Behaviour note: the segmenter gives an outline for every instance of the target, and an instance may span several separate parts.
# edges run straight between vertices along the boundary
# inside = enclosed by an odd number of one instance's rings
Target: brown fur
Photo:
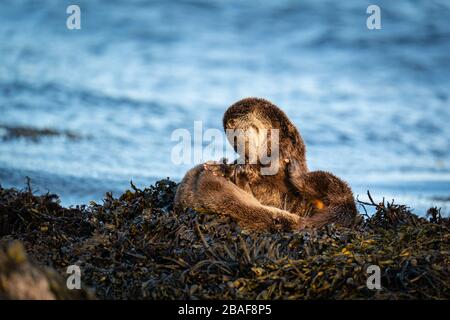
[[[270,128],[275,129],[279,129],[279,141],[280,159],[284,159],[289,158],[297,161],[300,165],[299,170],[306,172],[308,171],[306,161],[306,150],[304,142],[297,129],[290,121],[283,111],[267,100],[258,98],[247,98],[239,101],[228,108],[224,115],[223,120],[224,130],[229,129],[246,129],[257,126],[250,121],[256,118],[263,120],[260,122],[268,123]],[[283,172],[286,168],[286,163],[281,160],[278,178],[283,176]],[[231,142],[237,153],[238,151],[235,144]],[[259,169],[259,166],[253,166],[254,168]],[[240,155],[241,157],[245,155]]]
[[[229,216],[237,220],[243,228],[249,229],[266,230],[295,229],[300,222],[298,216],[277,208],[268,206],[262,204],[253,196],[246,192],[224,177],[215,175],[210,171],[205,169],[203,165],[199,165],[188,171],[178,187],[175,199],[175,207],[183,209],[188,207],[200,212],[206,212],[217,213]]]
[[[279,129],[279,158],[273,161],[278,161],[279,169],[275,175],[262,175],[260,171],[262,163],[248,164],[249,149],[256,146],[253,140],[246,141],[244,152],[240,157],[246,159],[244,164],[227,164],[209,163],[195,167],[188,172],[180,185],[175,198],[175,206],[185,207],[228,215],[234,218],[247,229],[277,229],[281,228],[296,229],[308,227],[316,228],[331,223],[338,223],[351,226],[356,215],[356,208],[351,190],[346,183],[330,173],[320,171],[308,172],[306,161],[304,142],[296,128],[290,121],[284,112],[267,100],[255,98],[247,98],[237,102],[226,111],[223,119],[224,129],[253,129],[256,135],[263,128]],[[239,151],[235,141],[230,141],[238,153]]]

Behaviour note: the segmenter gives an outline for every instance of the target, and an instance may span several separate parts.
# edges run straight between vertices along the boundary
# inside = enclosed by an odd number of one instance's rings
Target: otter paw
[[[300,224],[300,217],[297,215],[286,212],[286,213],[283,212],[275,216],[274,222],[275,220],[275,229],[280,230],[288,231],[292,231],[298,229]]]
[[[259,172],[247,164],[236,164],[235,167],[235,171],[237,178],[243,180],[251,182],[252,181],[256,181],[260,178]]]
[[[228,166],[226,163],[226,159],[223,163],[222,160],[218,162],[213,161],[209,161],[203,164],[203,167],[205,171],[209,171],[210,172],[214,175],[216,176],[220,176],[224,177],[228,175]]]

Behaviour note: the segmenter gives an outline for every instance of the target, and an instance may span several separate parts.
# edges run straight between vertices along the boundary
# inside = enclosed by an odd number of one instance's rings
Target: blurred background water
[[[149,1],[128,0],[50,1],[17,0],[0,2],[0,182],[3,187],[25,187],[25,176],[31,177],[35,190],[60,194],[64,205],[86,203],[90,200],[100,200],[107,190],[117,195],[128,187],[131,179],[141,188],[161,178],[170,177],[178,181],[193,164],[174,165],[171,161],[171,151],[175,143],[169,138],[174,129],[185,128],[192,131],[194,121],[203,121],[204,128],[221,128],[222,113],[236,100],[250,96],[264,97],[282,107],[299,128],[307,144],[309,167],[313,169],[330,170],[348,181],[361,200],[367,199],[365,193],[368,189],[378,201],[384,196],[409,205],[420,215],[432,204],[441,207],[447,216],[450,210],[450,1],[322,1],[306,0],[257,1],[217,0]],[[17,127],[74,132],[80,139],[72,139],[63,135],[37,139],[7,138],[9,129]],[[368,30],[366,8],[370,3],[381,6],[382,30]],[[66,6],[77,3],[81,9],[81,30],[67,30]]]

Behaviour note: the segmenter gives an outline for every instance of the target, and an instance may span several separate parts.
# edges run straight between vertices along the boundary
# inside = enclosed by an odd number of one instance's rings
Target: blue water
[[[69,205],[101,199],[104,192],[113,191],[116,195],[126,188],[133,179],[140,188],[168,176],[178,181],[192,164],[175,165],[171,160],[171,134],[177,127],[192,130],[194,121],[203,121],[204,128],[221,128],[222,114],[230,104],[243,97],[252,96],[265,97],[282,107],[299,128],[306,141],[310,168],[329,170],[349,181],[359,199],[366,199],[365,193],[369,188],[376,199],[386,198],[409,204],[420,214],[431,205],[439,205],[448,215],[450,187],[450,1],[375,1],[381,8],[382,30],[367,30],[366,23],[368,1],[239,1],[235,0],[173,1],[57,1],[0,1],[0,125],[70,130],[82,136],[78,141],[62,137],[44,138],[37,142],[25,139],[0,141],[0,182],[2,186],[23,187],[28,175],[39,192],[51,191],[62,195],[63,204]],[[77,3],[81,9],[81,30],[67,30],[66,25],[66,6]]]

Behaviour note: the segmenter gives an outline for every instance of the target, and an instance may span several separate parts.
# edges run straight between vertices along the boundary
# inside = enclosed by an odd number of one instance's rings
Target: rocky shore
[[[450,220],[442,217],[438,209],[432,207],[424,218],[413,215],[407,206],[381,202],[367,203],[377,209],[373,216],[364,215],[364,207],[358,225],[353,229],[331,226],[322,229],[283,233],[248,233],[227,217],[190,211],[177,213],[172,208],[176,183],[167,178],[142,191],[133,185],[117,199],[107,193],[102,204],[92,202],[88,205],[65,208],[59,204],[58,196],[52,194],[34,195],[30,184],[23,190],[0,188],[0,298],[5,299],[450,299]],[[68,277],[67,268],[72,265],[80,267],[82,288],[70,290],[65,286]],[[369,289],[367,268],[372,265],[380,268],[381,290]]]

